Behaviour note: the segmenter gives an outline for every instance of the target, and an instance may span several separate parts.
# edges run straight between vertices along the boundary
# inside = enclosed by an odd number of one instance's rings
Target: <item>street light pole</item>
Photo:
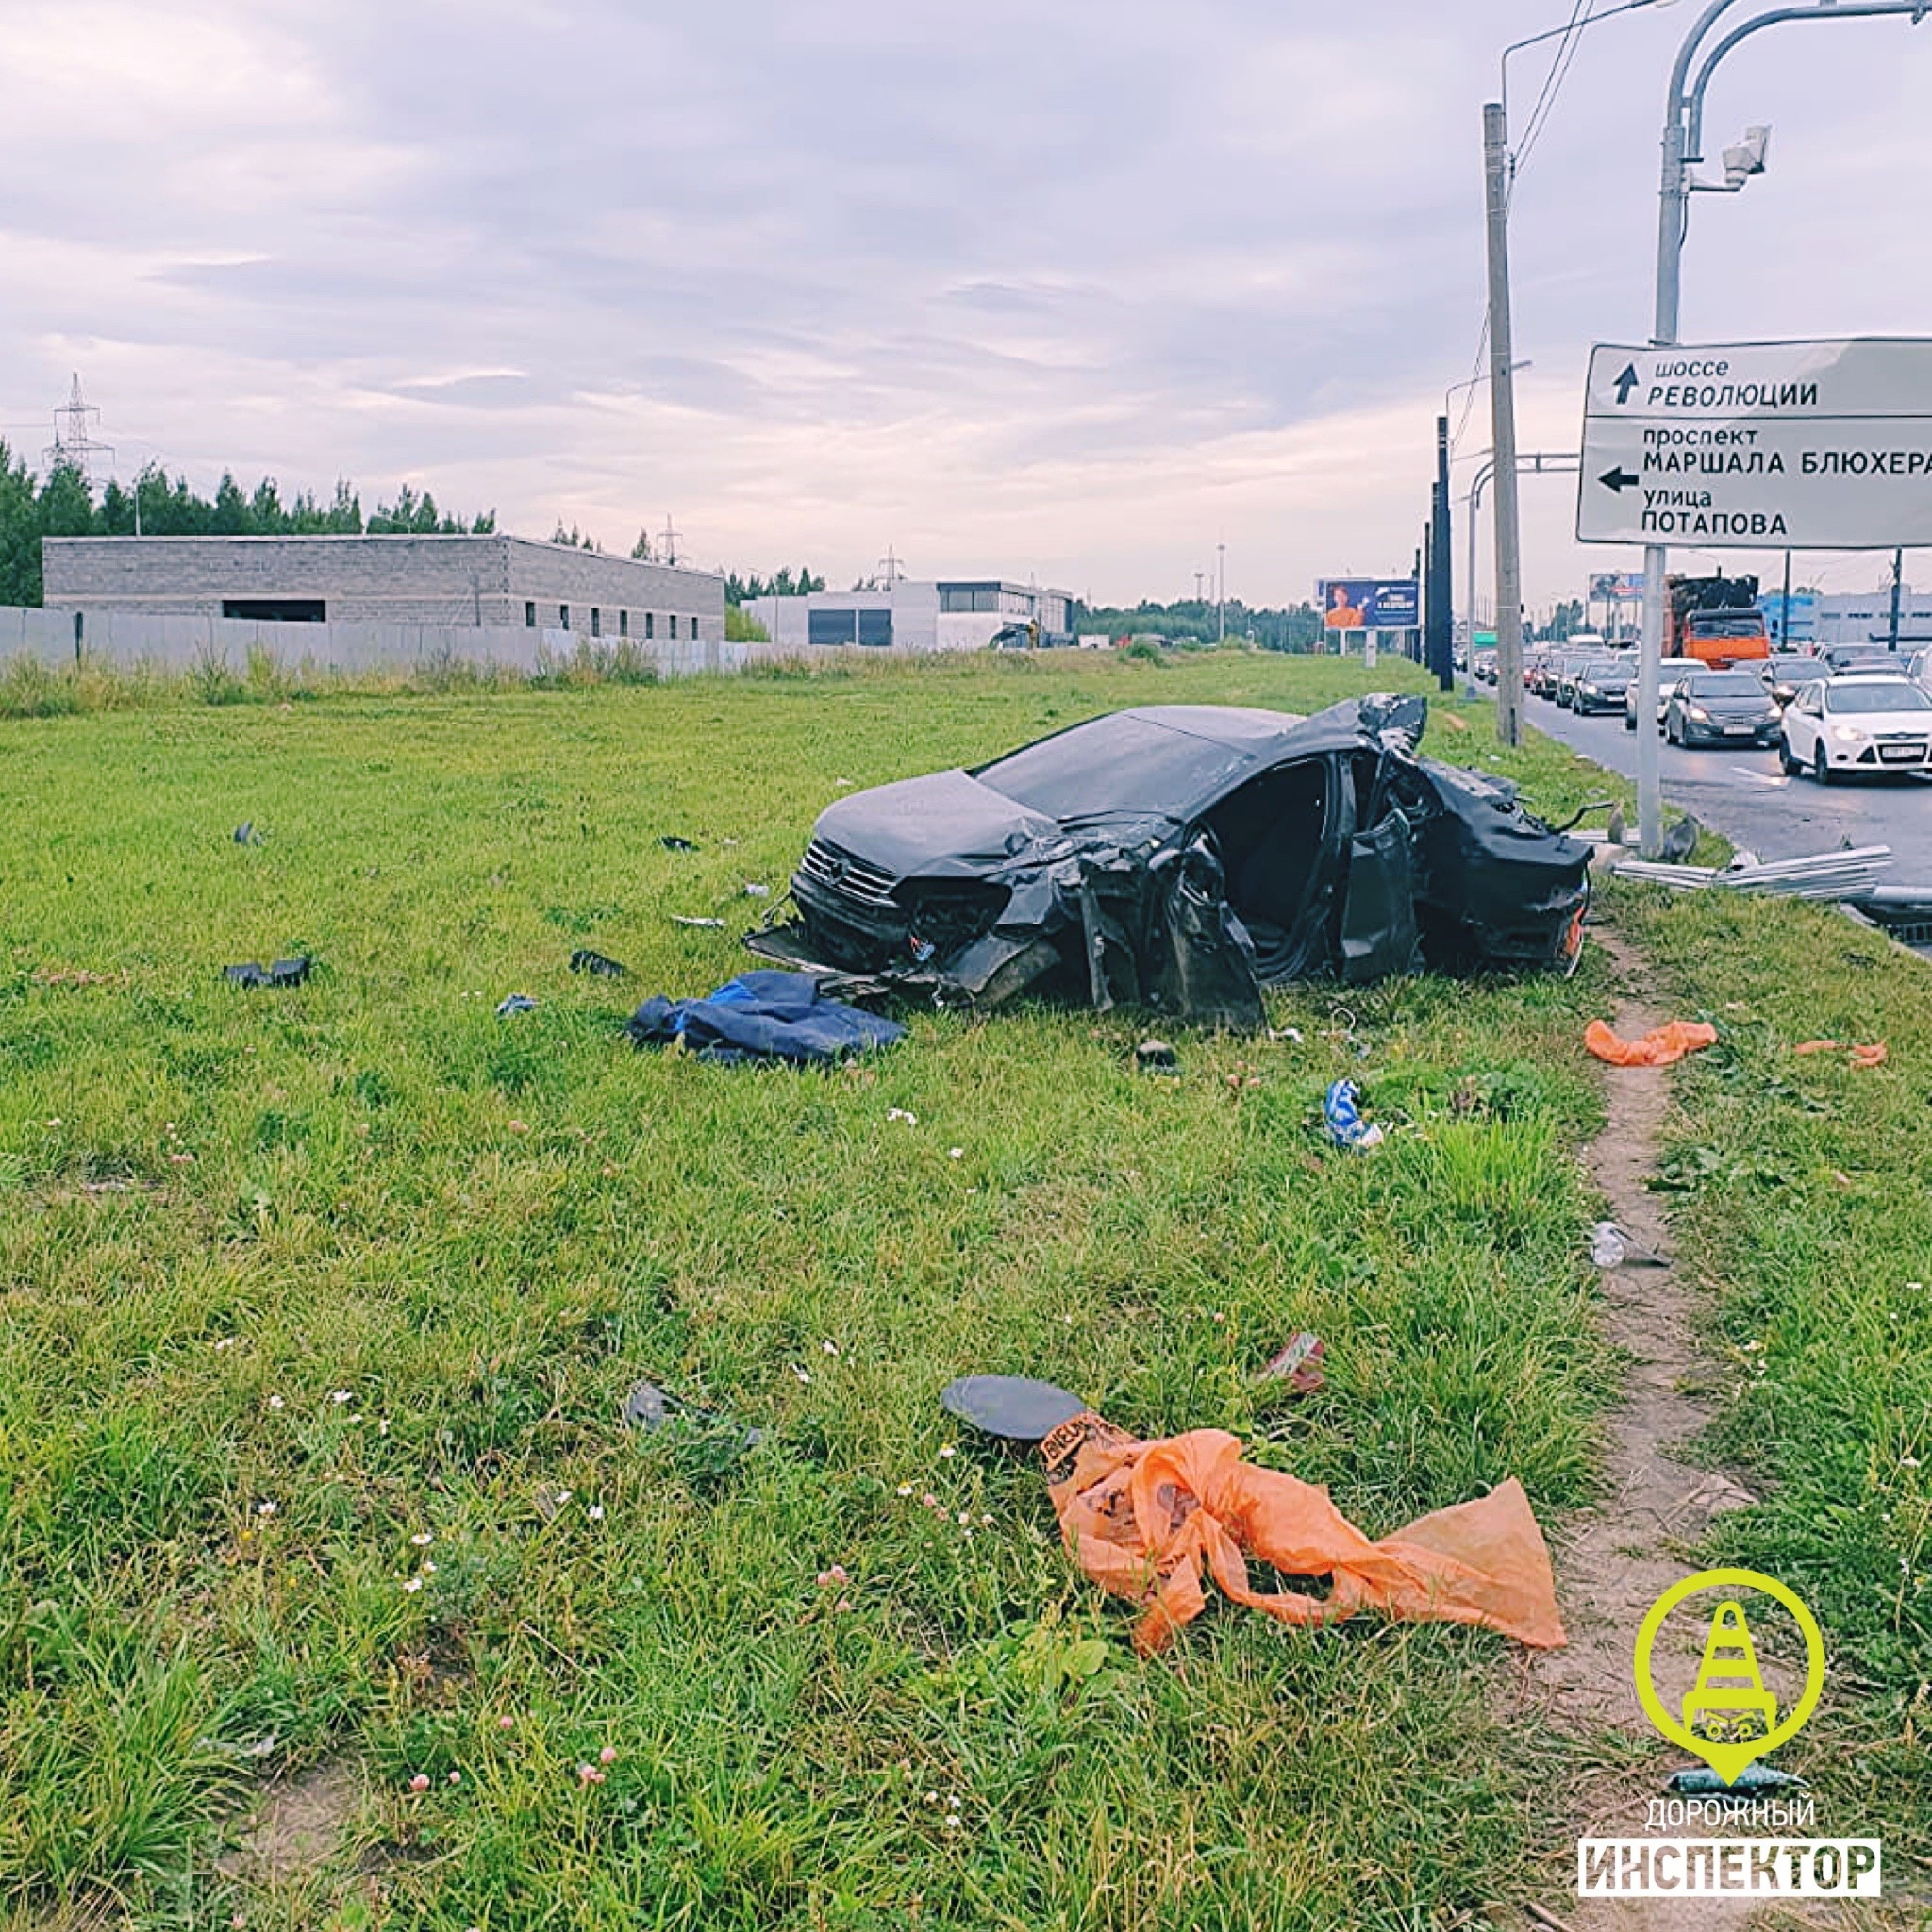
[[[1483,492],[1496,474],[1493,457],[1486,452],[1472,480],[1466,498],[1469,588],[1472,649],[1476,604],[1477,527]],[[1577,451],[1518,453],[1517,474],[1575,474],[1581,466]]]
[[[1472,641],[1474,625],[1474,598],[1475,574],[1474,531],[1472,527],[1469,539],[1468,614],[1465,627],[1470,634],[1465,642]],[[1488,371],[1476,375],[1450,386],[1443,394],[1442,416],[1451,416],[1454,396],[1481,386],[1490,380]],[[1455,591],[1452,554],[1445,567],[1448,573],[1445,593],[1451,609],[1452,638],[1454,634]],[[1533,366],[1528,358],[1510,364],[1512,375]],[[1453,458],[1455,438],[1451,437],[1451,453]]]
[[[1681,257],[1688,225],[1690,167],[1700,160],[1704,96],[1721,59],[1745,38],[1764,28],[1790,21],[1907,15],[1915,25],[1932,9],[1927,0],[1811,0],[1811,4],[1774,8],[1743,22],[1725,35],[1704,60],[1693,86],[1689,84],[1690,64],[1708,31],[1738,0],[1710,0],[1683,42],[1670,75],[1663,135],[1653,346],[1674,347],[1680,338]],[[1639,671],[1639,717],[1653,718],[1659,691],[1667,546],[1647,544],[1644,555],[1645,595]],[[1642,855],[1654,858],[1661,841],[1661,804],[1658,752],[1655,733],[1640,730],[1638,751],[1639,838]]]

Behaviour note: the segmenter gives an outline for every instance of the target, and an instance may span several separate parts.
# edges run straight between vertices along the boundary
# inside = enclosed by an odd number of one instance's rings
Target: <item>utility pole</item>
[[[1225,631],[1224,613],[1224,542],[1217,542],[1217,641],[1224,641]]]
[[[1902,569],[1903,552],[1901,548],[1894,551],[1894,561],[1890,590],[1889,649],[1895,653],[1899,646],[1901,612]]]
[[[675,532],[671,516],[667,513],[664,529],[665,562],[670,565],[675,565],[676,561],[675,544],[680,533]]]
[[[1507,237],[1507,130],[1504,104],[1491,102],[1483,110],[1489,302],[1489,332],[1494,498],[1492,521],[1494,530],[1497,657],[1497,738],[1500,745],[1513,747],[1521,743],[1523,713],[1523,656],[1520,534]],[[1649,734],[1641,734],[1642,743],[1650,743]]]
[[[1790,650],[1791,552],[1788,547],[1784,553],[1783,583],[1779,634],[1780,650]]]

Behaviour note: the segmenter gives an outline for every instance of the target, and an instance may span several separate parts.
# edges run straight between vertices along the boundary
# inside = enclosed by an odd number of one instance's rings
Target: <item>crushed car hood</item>
[[[819,816],[815,835],[844,851],[859,851],[869,862],[901,874],[971,875],[1016,857],[1035,843],[1058,838],[1057,822],[1003,795],[961,769],[886,784],[836,802]]]

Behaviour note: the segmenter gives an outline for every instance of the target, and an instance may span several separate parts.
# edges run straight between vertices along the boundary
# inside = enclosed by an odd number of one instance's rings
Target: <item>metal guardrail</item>
[[[1710,868],[1632,859],[1622,860],[1612,868],[1616,876],[1657,883],[1678,890],[1724,890],[1828,901],[1857,899],[1871,892],[1891,858],[1891,849],[1884,844],[1787,860]]]

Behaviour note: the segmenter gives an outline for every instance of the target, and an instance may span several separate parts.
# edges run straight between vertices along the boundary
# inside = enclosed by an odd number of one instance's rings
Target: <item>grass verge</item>
[[[1217,1613],[1151,1665],[1061,1556],[1038,1475],[955,1444],[933,1397],[962,1370],[1045,1373],[1147,1433],[1219,1424],[1335,1495],[1374,1534],[1517,1473],[1546,1515],[1588,1498],[1590,1422],[1602,1397],[1574,1148],[1596,1116],[1577,1031],[1601,1000],[1597,979],[1300,991],[1275,1004],[1302,1042],[1183,1039],[1178,1080],[1133,1074],[1134,1020],[1034,1008],[983,1024],[926,1014],[893,1054],[841,1075],[721,1069],[632,1053],[617,1027],[645,991],[703,991],[745,963],[729,936],[676,926],[674,913],[751,923],[746,883],[782,884],[818,808],[843,790],[991,754],[1096,710],[1158,697],[1311,708],[1362,687],[1360,667],[1227,653],[1164,663],[1055,658],[623,690],[133,710],[8,724],[0,743],[0,1897],[25,1915],[115,1897],[137,1924],[474,1926],[1412,1926],[1463,1924],[1544,1856],[1555,1749],[1501,1721],[1507,1647],[1479,1633],[1362,1623],[1318,1636]],[[356,1799],[292,1865],[221,1851],[261,1785],[328,1760]],[[734,1428],[626,1437],[616,1410],[641,1374],[769,1433],[749,1455]],[[1343,1158],[1317,1131],[1319,1094],[1345,1072],[1394,1137],[1374,1158]],[[1248,1374],[1298,1327],[1325,1338],[1330,1385],[1299,1402],[1263,1396]],[[1558,814],[1602,781],[1580,758],[1541,744],[1506,761]],[[219,968],[303,949],[319,964],[303,989],[241,993]],[[572,978],[564,958],[584,942],[630,963],[626,986]],[[1432,748],[1495,767],[1482,730],[1441,722]]]
[[[1925,961],[1833,911],[1773,900],[1624,889],[1617,915],[1656,964],[1659,992],[1721,1027],[1721,1045],[1680,1070],[1677,1114],[1660,1181],[1672,1192],[1677,1239],[1712,1291],[1714,1424],[1703,1448],[1711,1458],[1740,1468],[1764,1500],[1721,1520],[1708,1555],[1778,1576],[1807,1601],[1827,1632],[1829,1710],[1786,1756],[1819,1783],[1829,1829],[1885,1836],[1889,1894],[1907,1884],[1925,1890],[1932,1795],[1925,1740],[1932,1674],[1932,972]],[[1796,1056],[1795,1045],[1821,1038],[1888,1044],[1885,1066],[1857,1071],[1843,1052]]]

